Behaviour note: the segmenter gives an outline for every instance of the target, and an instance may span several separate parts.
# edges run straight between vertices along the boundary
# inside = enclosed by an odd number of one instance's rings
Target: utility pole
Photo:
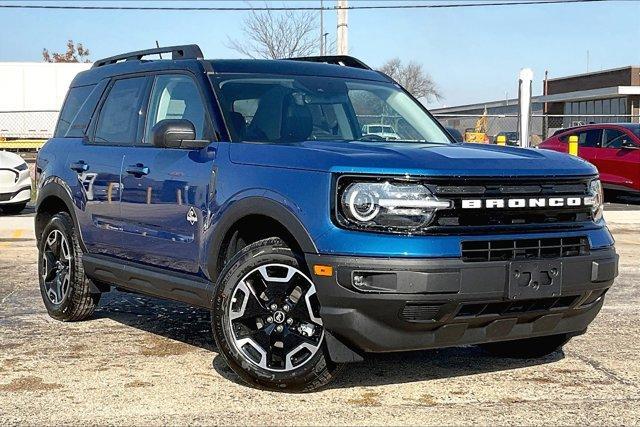
[[[320,0],[320,56],[324,55],[325,46],[324,48],[324,30],[323,15],[324,13],[323,0]]]
[[[338,0],[337,3],[337,55],[348,55],[348,31],[347,14],[348,0]]]

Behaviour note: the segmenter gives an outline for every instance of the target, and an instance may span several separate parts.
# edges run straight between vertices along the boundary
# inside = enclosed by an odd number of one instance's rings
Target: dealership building
[[[532,133],[545,137],[554,130],[580,124],[606,122],[640,122],[640,66],[627,66],[625,67],[550,79],[544,82],[544,91],[542,95],[532,97]],[[447,125],[458,128],[473,127],[473,118],[486,113],[489,117],[494,116],[496,120],[489,120],[488,134],[493,135],[502,131],[517,131],[517,123],[518,103],[517,99],[506,99],[444,108],[431,109],[431,112]]]

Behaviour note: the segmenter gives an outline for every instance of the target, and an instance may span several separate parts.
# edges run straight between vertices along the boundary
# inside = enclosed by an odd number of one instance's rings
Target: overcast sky
[[[432,76],[446,99],[429,105],[435,107],[495,100],[516,96],[517,71],[526,66],[534,70],[535,85],[534,94],[540,93],[544,70],[548,68],[551,78],[587,71],[587,49],[589,53],[589,71],[640,64],[640,1],[614,1],[614,2],[549,5],[408,10],[366,10],[349,12],[349,35],[350,53],[373,66],[379,66],[387,59],[393,57],[421,62]],[[82,42],[91,50],[91,58],[96,59],[127,51],[153,47],[156,39],[163,45],[198,43],[208,58],[238,57],[237,53],[226,47],[227,35],[238,36],[246,12],[168,12],[20,10],[0,9],[2,28],[0,43],[0,61],[40,61],[42,48],[60,52],[69,38]],[[247,1],[228,2],[126,2],[130,5],[150,6],[155,5],[224,5],[247,6]],[[336,12],[325,12],[325,29],[335,35]],[[121,4],[125,2],[82,2],[73,4]],[[319,0],[312,2],[286,2],[286,5],[319,4]],[[375,3],[370,1],[352,1],[351,5]],[[334,0],[325,0],[325,5],[333,6]],[[400,0],[396,4],[407,4],[412,2]],[[255,6],[265,4],[257,1],[250,3]],[[19,4],[43,3],[18,1]],[[282,6],[282,1],[268,3]],[[393,2],[374,2],[381,5]],[[448,0],[440,3],[454,3]]]

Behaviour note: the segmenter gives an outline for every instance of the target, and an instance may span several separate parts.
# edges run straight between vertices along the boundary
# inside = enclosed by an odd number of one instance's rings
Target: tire
[[[62,321],[78,321],[87,319],[92,315],[100,299],[100,293],[91,293],[91,283],[84,273],[82,258],[83,253],[80,246],[78,237],[71,218],[65,211],[54,215],[49,221],[43,232],[38,245],[39,254],[38,267],[40,288],[45,307],[52,318]]]
[[[258,388],[281,391],[302,392],[315,390],[328,384],[337,374],[340,366],[330,360],[326,347],[324,330],[319,315],[319,304],[315,295],[315,287],[310,279],[304,262],[280,238],[268,238],[249,245],[243,249],[231,259],[219,277],[214,292],[212,310],[212,330],[217,347],[231,368],[248,384]]]
[[[538,358],[546,356],[562,348],[571,338],[566,334],[559,334],[550,336],[530,338],[525,339],[501,342],[483,344],[479,346],[494,356],[512,358]]]
[[[18,214],[24,210],[26,208],[27,202],[23,202],[21,203],[2,205],[0,205],[0,210],[3,214],[8,215],[14,215]]]

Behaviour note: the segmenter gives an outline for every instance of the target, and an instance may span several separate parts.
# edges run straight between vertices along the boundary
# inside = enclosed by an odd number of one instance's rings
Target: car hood
[[[4,151],[0,151],[0,169],[7,168],[14,168],[26,162],[18,155],[10,152]]]
[[[308,141],[294,144],[231,143],[231,160],[237,163],[332,172],[407,174],[425,175],[496,176],[546,176],[593,175],[598,173],[592,165],[581,159],[553,151],[480,144],[447,144],[359,142]]]

